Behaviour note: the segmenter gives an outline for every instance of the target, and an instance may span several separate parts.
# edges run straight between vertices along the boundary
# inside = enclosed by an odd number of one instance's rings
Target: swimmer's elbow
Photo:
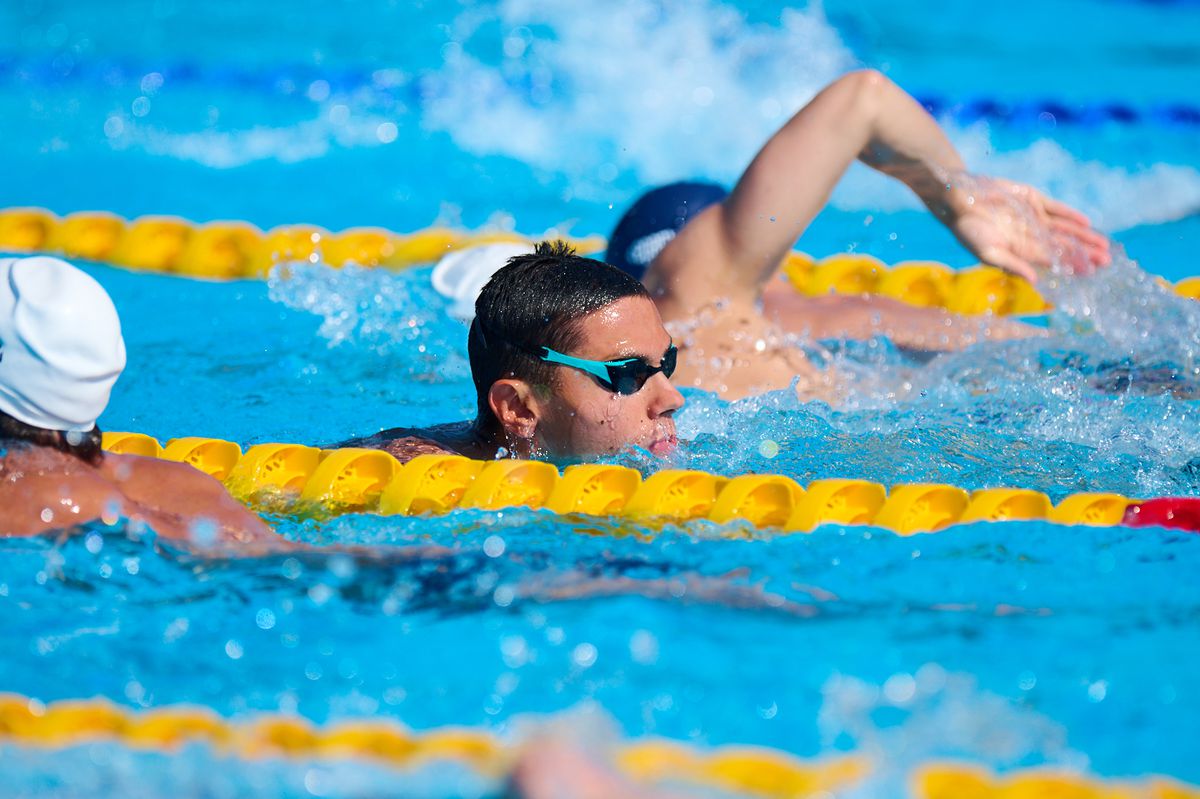
[[[891,80],[878,70],[873,68],[864,68],[848,72],[839,79],[838,83],[846,82],[856,93],[867,94],[873,92],[877,92],[885,86],[893,85]]]
[[[838,81],[839,85],[844,84],[850,99],[850,105],[857,117],[864,120],[873,119],[882,105],[884,97],[889,88],[894,87],[892,81],[876,69],[867,68],[848,73]]]

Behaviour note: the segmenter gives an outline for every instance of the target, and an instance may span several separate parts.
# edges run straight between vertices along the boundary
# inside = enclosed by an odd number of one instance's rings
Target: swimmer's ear
[[[522,439],[532,439],[536,431],[540,407],[532,387],[522,379],[503,379],[495,381],[489,390],[488,401],[491,410],[503,429],[511,436]]]

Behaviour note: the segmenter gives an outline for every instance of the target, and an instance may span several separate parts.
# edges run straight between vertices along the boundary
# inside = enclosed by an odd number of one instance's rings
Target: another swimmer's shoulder
[[[390,440],[375,447],[387,452],[401,462],[405,463],[418,455],[429,454],[445,454],[454,455],[459,453],[442,444],[429,439],[413,436],[408,436]]]
[[[37,535],[54,530],[67,529],[100,516],[103,509],[115,497],[111,484],[100,476],[95,468],[78,461],[71,456],[42,448],[22,448],[12,447],[0,456],[0,537]]]
[[[339,444],[337,448],[358,447],[379,449],[389,453],[403,463],[419,455],[428,454],[462,454],[474,457],[480,457],[475,453],[466,451],[468,442],[473,441],[468,426],[458,423],[445,425],[440,425],[426,429],[418,428],[394,428],[369,436],[347,440]],[[464,446],[455,446],[460,440]]]

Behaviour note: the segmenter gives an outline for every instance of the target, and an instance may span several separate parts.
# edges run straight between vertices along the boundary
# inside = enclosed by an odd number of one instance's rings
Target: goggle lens
[[[653,375],[661,372],[669,379],[676,369],[678,349],[673,343],[664,354],[658,367],[651,366],[642,358],[632,359],[622,364],[606,364],[609,375],[608,388],[622,395],[631,395],[637,393]]]

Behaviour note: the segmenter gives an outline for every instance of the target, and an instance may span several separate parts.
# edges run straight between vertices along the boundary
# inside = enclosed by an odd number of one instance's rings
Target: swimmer
[[[764,145],[727,197],[715,187],[672,198],[673,190],[642,198],[618,225],[611,238],[607,260],[642,277],[668,326],[689,344],[680,350],[679,383],[710,389],[729,399],[789,386],[798,375],[801,397],[828,396],[828,380],[781,333],[816,337],[888,335],[899,345],[931,350],[964,345],[983,335],[1007,337],[1021,333],[1012,323],[992,322],[984,332],[970,320],[881,298],[803,297],[772,278],[791,247],[827,202],[835,185],[856,159],[907,184],[975,258],[1032,281],[1055,260],[1083,273],[1109,262],[1109,244],[1080,213],[1021,184],[969,177],[960,157],[931,116],[899,87],[877,71],[865,70],[845,75],[821,91]]]
[[[670,381],[678,352],[643,284],[615,267],[577,255],[562,242],[542,243],[531,253],[513,257],[487,281],[474,304],[474,317],[468,335],[468,350],[477,399],[476,420],[422,429],[395,428],[340,445],[382,448],[403,462],[423,453],[454,453],[489,460],[505,453],[522,458],[578,459],[613,454],[634,445],[661,457],[676,447],[674,414],[685,401]]]
[[[94,279],[62,260],[46,257],[0,258],[0,537],[27,536],[74,528],[99,519],[111,524],[122,518],[148,526],[160,537],[183,543],[235,544],[241,550],[286,542],[228,494],[219,482],[184,463],[103,452],[96,420],[108,404],[111,389],[124,368],[126,355],[117,312],[110,298]],[[211,542],[196,539],[211,532]]]
[[[648,192],[629,209],[611,235],[606,260],[643,281],[679,348],[678,384],[714,391],[727,400],[789,387],[795,381],[801,399],[837,397],[833,376],[814,367],[795,344],[795,339],[862,338],[884,335],[903,348],[933,351],[961,348],[981,339],[1001,339],[1034,334],[1032,328],[1002,319],[966,317],[879,297],[803,297],[777,276],[785,256],[827,202],[835,185],[856,159],[907,184],[977,259],[1033,281],[1055,260],[1083,273],[1109,262],[1109,244],[1080,213],[1024,185],[966,175],[961,158],[934,121],[919,104],[879,72],[866,70],[845,75],[824,89],[766,142],[731,192],[707,183],[679,183]],[[498,262],[483,249],[435,270],[435,287],[462,305],[463,294]]]

